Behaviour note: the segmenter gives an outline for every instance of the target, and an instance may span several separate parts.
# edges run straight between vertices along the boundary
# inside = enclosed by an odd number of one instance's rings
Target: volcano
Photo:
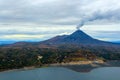
[[[42,42],[40,43],[45,44],[53,45],[62,44],[80,44],[85,45],[83,44],[87,45],[85,44],[95,45],[99,45],[97,44],[102,45],[111,44],[113,43],[98,40],[93,38],[85,33],[81,30],[76,30],[75,32],[70,35],[57,36]]]
[[[111,42],[107,42],[95,39],[85,33],[81,30],[76,30],[76,31],[69,35],[67,35],[57,36],[47,40],[39,42],[19,42],[12,44],[6,46],[13,47],[38,47],[42,48],[40,47],[45,48],[58,47],[62,45],[65,45],[63,46],[68,47],[70,45],[75,46],[79,46],[83,45],[87,46],[85,45],[94,46],[117,46],[115,45],[119,46],[119,44],[116,44]]]

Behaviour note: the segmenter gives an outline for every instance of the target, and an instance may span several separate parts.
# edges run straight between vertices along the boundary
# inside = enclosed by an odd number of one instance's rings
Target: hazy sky
[[[0,0],[0,40],[15,40],[19,41],[28,40],[32,40],[39,41],[44,40],[57,35],[69,34],[75,31],[76,30],[76,26],[79,25],[84,24],[82,28],[81,29],[93,37],[98,39],[110,41],[120,41],[120,0]]]

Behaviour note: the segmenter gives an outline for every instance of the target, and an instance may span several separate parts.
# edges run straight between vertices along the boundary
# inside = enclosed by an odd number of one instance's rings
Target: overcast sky
[[[108,41],[120,41],[120,0],[0,0],[0,40],[14,40],[21,41],[28,40],[39,41],[47,39],[52,37],[58,35],[70,34],[76,30],[76,26],[83,24],[83,25],[80,29],[82,30],[91,36],[97,39]]]

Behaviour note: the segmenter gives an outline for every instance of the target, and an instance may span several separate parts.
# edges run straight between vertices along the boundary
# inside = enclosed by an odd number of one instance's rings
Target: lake
[[[93,70],[90,72],[82,73],[84,72],[76,72],[65,68],[59,67],[52,67],[48,68],[37,68],[32,70],[20,71],[21,70],[16,71],[0,72],[0,80],[120,80],[120,68],[118,67],[111,67],[97,68]]]

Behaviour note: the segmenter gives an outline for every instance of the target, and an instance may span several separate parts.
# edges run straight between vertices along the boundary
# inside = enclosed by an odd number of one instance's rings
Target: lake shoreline
[[[82,64],[78,65],[80,64],[74,65],[58,65],[54,67],[61,67],[62,67],[70,69],[77,72],[89,72],[94,69],[96,68],[109,67],[120,67],[120,61],[116,60],[111,60],[113,61],[107,61],[103,63],[96,63],[86,64]],[[55,66],[51,66],[53,67]]]
[[[110,60],[112,61],[107,61],[103,63],[90,63],[92,62],[84,64],[80,64],[76,63],[78,64],[72,63],[71,64],[69,63],[60,64],[62,63],[49,64],[46,64],[42,66],[37,67],[39,66],[32,66],[20,68],[19,69],[15,69],[1,70],[0,72],[6,72],[15,71],[19,71],[32,70],[38,68],[51,67],[61,67],[65,68],[70,69],[77,72],[89,72],[94,69],[96,68],[105,67],[120,67],[120,61],[116,60]]]

